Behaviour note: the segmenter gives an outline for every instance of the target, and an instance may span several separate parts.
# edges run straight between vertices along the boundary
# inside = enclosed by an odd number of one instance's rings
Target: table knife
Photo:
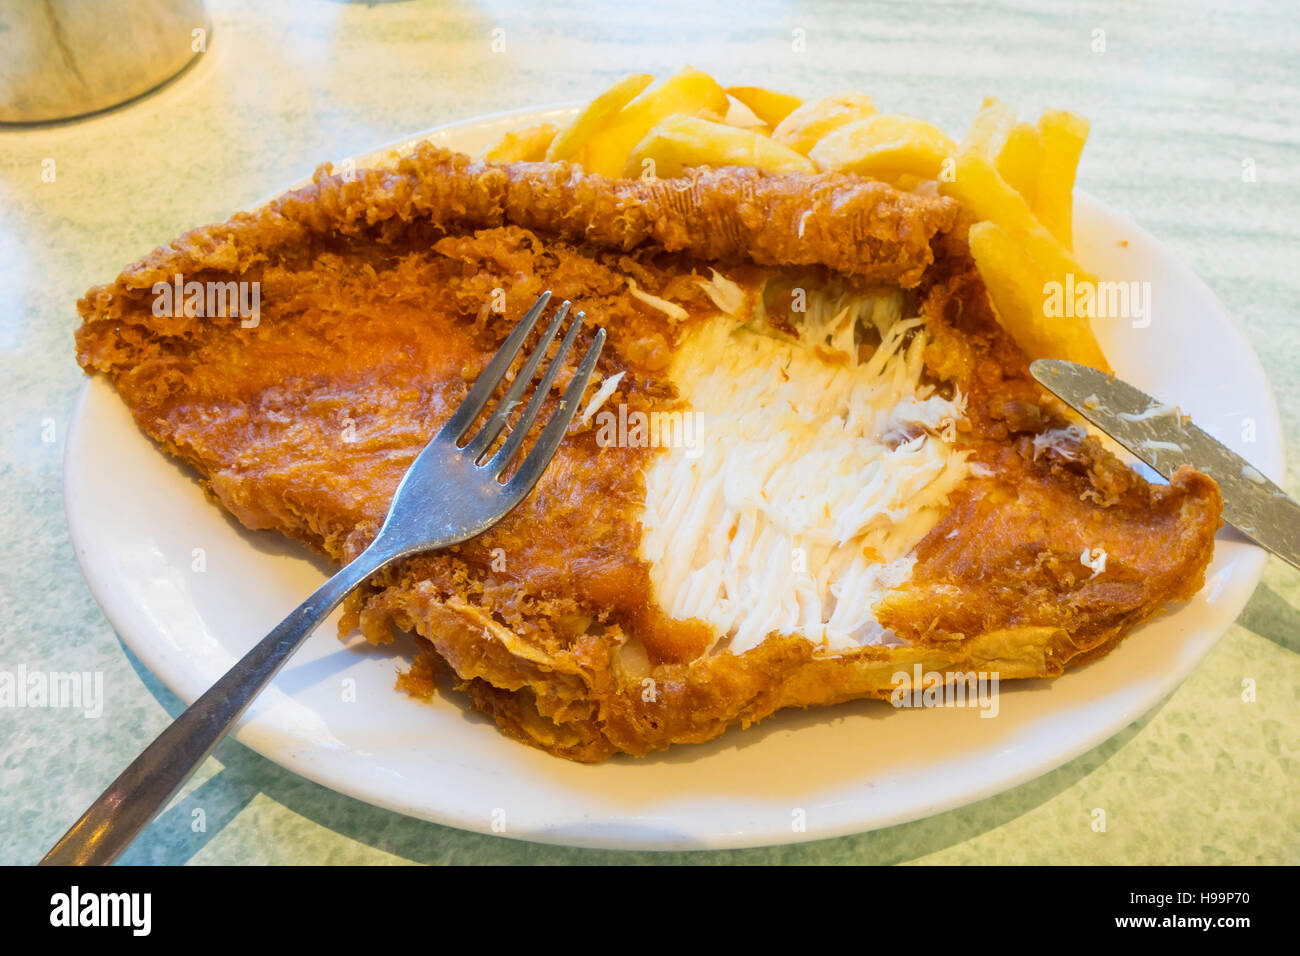
[[[1029,369],[1037,381],[1129,451],[1167,479],[1182,465],[1189,465],[1215,480],[1223,496],[1223,519],[1258,544],[1300,569],[1300,506],[1251,464],[1191,422],[1174,406],[1162,402],[1110,374],[1064,360],[1042,359],[1033,362]]]

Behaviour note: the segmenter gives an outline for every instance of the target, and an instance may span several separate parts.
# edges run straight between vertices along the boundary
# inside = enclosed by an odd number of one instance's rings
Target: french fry
[[[1094,336],[1088,318],[1067,316],[1047,317],[1045,306],[1049,282],[1062,280],[1033,260],[1008,232],[995,223],[986,221],[974,224],[969,231],[970,250],[990,295],[997,317],[1030,359],[1065,358],[1108,372],[1110,368]]]
[[[993,157],[1015,122],[1015,115],[1004,103],[992,97],[986,97],[983,102],[969,132],[961,144],[961,152],[974,151],[989,159]]]
[[[496,162],[538,162],[544,160],[558,129],[554,124],[543,123],[507,133],[484,153],[484,158]]]
[[[803,101],[798,97],[759,87],[729,87],[725,91],[745,106],[768,127],[774,128],[792,112],[801,106]]]
[[[1029,123],[1022,122],[1014,125],[1007,135],[996,157],[995,167],[999,175],[1033,207],[1036,203],[1039,169],[1043,159],[1041,141],[1037,129]]]
[[[1034,209],[1042,224],[1068,248],[1072,248],[1072,209],[1074,184],[1080,155],[1089,132],[1089,122],[1078,115],[1063,111],[1050,110],[1044,112],[1037,123],[1042,145],[1042,160],[1038,168]]]
[[[873,115],[876,111],[871,99],[864,95],[852,93],[841,93],[805,103],[791,112],[773,130],[772,137],[774,141],[806,156],[824,136],[849,123]]]
[[[969,239],[973,256],[1003,323],[1031,358],[1048,357],[1066,358],[1104,370],[1110,369],[1085,317],[1047,317],[1045,308],[1049,282],[1060,283],[1061,288],[1097,282],[1074,258],[1071,252],[1037,219],[1026,200],[1000,177],[991,164],[977,153],[965,153],[958,157],[953,180],[939,182],[940,193],[955,197],[983,221],[971,227]]]
[[[614,116],[604,128],[595,133],[574,157],[589,171],[610,177],[618,177],[626,165],[630,153],[659,122],[673,114],[724,116],[729,106],[727,95],[711,76],[697,69],[687,67],[644,91]]]
[[[776,172],[816,172],[811,161],[751,129],[743,129],[696,117],[677,114],[666,118],[654,127],[632,151],[622,172],[624,177],[638,177],[651,169],[656,177],[668,178],[681,175],[685,168],[699,166],[746,166]]]
[[[971,210],[978,219],[993,221],[1020,243],[1031,258],[1053,275],[1075,274],[1076,280],[1095,280],[1074,259],[1070,251],[1040,223],[1024,198],[1006,183],[987,160],[975,153],[963,153],[957,158],[953,180],[939,182],[940,193],[956,198]]]
[[[720,120],[730,126],[743,129],[749,129],[770,137],[772,127],[764,122],[748,107],[739,101],[731,98],[729,104],[729,110]],[[701,118],[714,119],[708,113],[700,113]]]
[[[552,141],[545,157],[549,161],[559,161],[570,160],[587,143],[589,139],[607,125],[614,116],[643,91],[654,79],[653,74],[629,74],[591,101]]]
[[[944,161],[956,152],[956,144],[936,127],[915,118],[893,114],[880,114],[848,123],[825,136],[809,152],[809,157],[821,170],[859,173],[881,179],[911,174],[927,180],[938,177]]]

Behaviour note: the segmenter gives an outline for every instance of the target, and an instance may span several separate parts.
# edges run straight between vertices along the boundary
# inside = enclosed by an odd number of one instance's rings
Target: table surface
[[[1081,187],[1140,222],[1197,271],[1241,321],[1263,362],[1282,412],[1292,476],[1300,443],[1300,327],[1292,317],[1300,295],[1300,77],[1295,55],[1300,7],[1282,2],[1217,8],[1182,2],[1127,4],[757,2],[748,4],[574,2],[545,8],[511,2],[265,2],[209,0],[209,49],[176,81],[132,104],[82,121],[31,128],[0,126],[0,519],[0,671],[103,671],[106,703],[100,720],[69,709],[0,708],[0,863],[31,863],[182,706],[123,646],[87,591],[69,544],[62,503],[61,446],[82,375],[73,358],[74,302],[86,289],[190,226],[222,219],[305,175],[320,161],[354,154],[433,125],[522,106],[586,99],[627,71],[668,73],[689,62],[731,84],[766,85],[811,97],[845,89],[868,92],[885,111],[915,113],[960,134],[985,94],[997,95],[1026,115],[1049,105],[1077,110],[1093,122],[1079,177]],[[228,740],[123,859],[133,863],[669,862],[916,863],[1300,863],[1300,575],[1271,558],[1262,583],[1242,615],[1188,681],[1159,708],[1093,751],[1022,787],[958,810],[891,829],[795,846],[738,851],[656,854],[565,849],[460,832],[371,807],[300,778]]]

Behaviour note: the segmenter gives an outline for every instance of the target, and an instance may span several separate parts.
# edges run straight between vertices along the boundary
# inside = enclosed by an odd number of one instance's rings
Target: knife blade
[[[1035,379],[1085,418],[1167,479],[1182,465],[1188,465],[1216,480],[1223,498],[1223,518],[1255,542],[1300,569],[1300,506],[1251,464],[1191,422],[1174,406],[1165,404],[1133,386],[1106,373],[1064,360],[1040,359],[1031,363],[1030,370]]]

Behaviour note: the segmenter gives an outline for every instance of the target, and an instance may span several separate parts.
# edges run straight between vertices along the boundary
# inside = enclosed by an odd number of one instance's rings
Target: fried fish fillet
[[[681,181],[605,180],[562,164],[488,165],[425,146],[396,166],[342,178],[322,169],[310,187],[164,246],[79,302],[78,362],[109,377],[144,432],[196,469],[205,491],[249,528],[279,530],[341,562],[360,553],[376,532],[402,473],[459,402],[519,315],[544,288],[576,302],[610,335],[597,372],[620,415],[686,413],[705,396],[691,395],[678,367],[719,322],[719,288],[739,294],[727,308],[762,321],[722,329],[724,345],[752,333],[756,347],[805,361],[853,397],[912,374],[914,389],[879,429],[863,425],[862,442],[889,458],[943,450],[931,472],[907,472],[905,494],[945,473],[923,526],[900,498],[872,514],[865,533],[819,546],[837,562],[868,569],[881,593],[871,623],[815,640],[816,622],[774,627],[749,648],[706,614],[673,613],[710,571],[704,559],[672,549],[649,556],[650,508],[675,449],[604,440],[594,419],[576,419],[552,464],[527,500],[488,532],[458,547],[409,559],[378,574],[349,601],[345,624],[382,643],[395,627],[419,634],[428,649],[403,685],[418,691],[441,666],[506,733],[558,755],[588,762],[708,739],[784,708],[890,695],[897,672],[985,670],[1012,677],[1049,677],[1109,650],[1139,622],[1199,589],[1219,523],[1220,495],[1210,478],[1184,469],[1166,486],[1151,486],[1117,460],[1029,377],[1024,357],[994,319],[953,205],[850,176],[774,176],[747,170],[702,170]],[[916,317],[841,349],[802,344],[768,291],[822,287]],[[255,328],[227,316],[154,315],[155,283],[259,281],[261,312]],[[793,614],[850,600],[802,591]],[[937,406],[962,410],[939,427],[924,415]],[[707,538],[725,551],[744,521]],[[731,581],[731,616],[752,615]],[[1102,570],[1079,559],[1102,543]],[[875,573],[896,557],[899,579]],[[560,375],[549,403],[565,388],[571,369]],[[746,416],[727,425],[734,440]]]

